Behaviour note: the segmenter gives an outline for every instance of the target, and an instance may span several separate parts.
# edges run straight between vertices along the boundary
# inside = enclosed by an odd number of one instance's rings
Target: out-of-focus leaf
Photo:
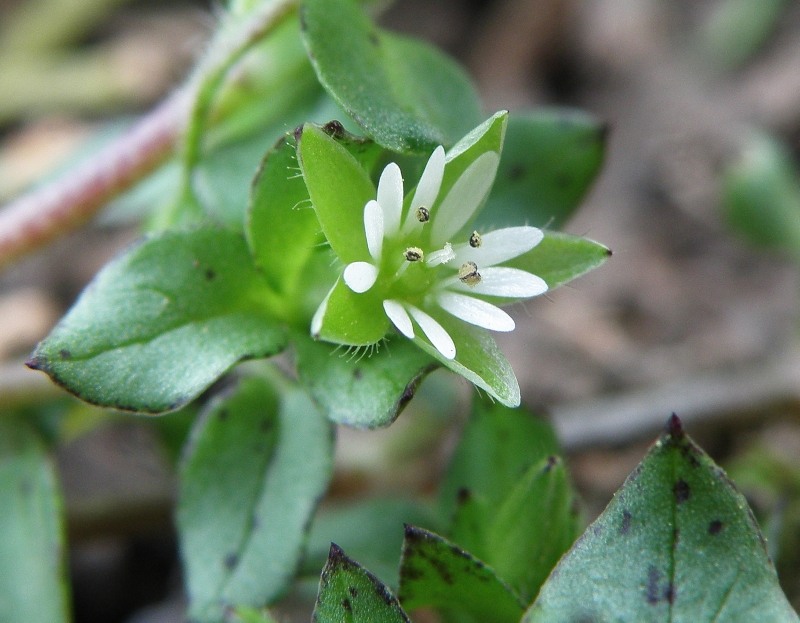
[[[320,497],[327,486],[332,467],[332,436],[329,424],[302,391],[283,388],[280,399],[268,382],[258,377],[242,380],[232,394],[212,404],[195,429],[190,449],[182,468],[178,523],[190,601],[190,616],[199,621],[220,621],[225,608],[239,605],[261,607],[276,599],[287,587],[297,568],[303,549],[307,527]]]
[[[559,229],[577,209],[600,170],[604,157],[607,126],[588,115],[579,111],[553,109],[510,115],[499,169],[493,190],[477,222],[478,229],[524,224]]]
[[[629,477],[602,515],[593,523],[556,568],[522,621],[526,623],[556,622],[585,620],[618,621],[765,622],[797,622],[798,618],[783,595],[760,532],[745,500],[734,488],[721,469],[686,436],[677,417],[673,416],[665,433]]]
[[[321,574],[318,596],[312,619],[313,623],[411,623],[393,594],[379,579],[345,555],[344,551],[335,544],[331,544],[328,560]]]
[[[750,242],[759,246],[787,251],[796,258],[800,258],[800,180],[795,163],[791,156],[781,144],[765,136],[757,136],[747,145],[738,161],[727,168],[723,176],[722,208],[731,226],[746,237]]]
[[[270,356],[284,348],[286,337],[267,309],[267,286],[253,266],[243,237],[223,229],[208,228],[189,231],[167,232],[151,237],[106,266],[94,279],[69,312],[37,348],[28,366],[45,371],[53,380],[88,402],[121,409],[154,413],[176,409],[194,398],[240,359]]]
[[[41,441],[25,421],[17,421],[5,412],[0,418],[0,516],[0,621],[64,623],[70,621],[63,556],[63,524],[61,500],[52,466]]]
[[[323,86],[362,129],[378,143],[393,151],[429,153],[439,144],[450,146],[480,121],[480,108],[476,92],[463,70],[451,60],[427,44],[383,32],[372,23],[354,0],[306,0],[301,6],[301,28],[310,59]]]

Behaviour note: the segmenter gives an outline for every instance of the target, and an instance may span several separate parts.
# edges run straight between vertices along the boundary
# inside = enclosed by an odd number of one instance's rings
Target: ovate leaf
[[[306,0],[301,6],[301,27],[308,53],[321,84],[363,130],[378,143],[393,151],[428,153],[440,144],[449,146],[480,121],[480,108],[476,92],[465,73],[459,66],[429,45],[383,32],[368,19],[354,0]]]
[[[345,555],[344,551],[335,544],[331,544],[328,560],[322,572],[317,600],[312,619],[313,623],[411,623],[392,592],[379,579]]]
[[[304,335],[298,335],[294,341],[297,352],[297,364],[300,380],[331,421],[358,428],[376,428],[391,424],[415,393],[416,388],[426,374],[436,366],[435,362],[410,341],[402,337],[389,340],[373,352],[359,354],[347,352],[330,344],[315,341]]]
[[[426,606],[439,608],[456,616],[456,620],[462,620],[466,616],[485,623],[517,623],[523,612],[523,606],[508,586],[503,583],[492,569],[456,545],[433,533],[407,525],[401,563],[399,597],[407,611]]]
[[[327,486],[332,467],[332,436],[329,424],[301,390],[284,389],[280,398],[266,380],[249,378],[242,381],[230,395],[213,403],[198,422],[181,473],[181,488],[178,509],[178,525],[189,593],[191,617],[199,621],[219,621],[225,608],[235,605],[261,607],[276,599],[287,587],[299,564],[308,524],[318,501]]]
[[[46,621],[50,623],[65,623],[70,620],[63,557],[64,540],[61,501],[53,468],[41,441],[26,422],[13,420],[8,413],[3,413],[0,418],[0,527],[0,621]]]
[[[147,239],[105,267],[97,276],[49,336],[39,344],[28,366],[45,371],[53,380],[88,402],[122,409],[154,413],[175,409],[190,401],[240,359],[270,356],[285,347],[285,335],[266,309],[266,286],[253,266],[243,237],[223,229],[206,228],[192,231],[166,232]]]
[[[780,588],[761,533],[743,497],[734,488],[721,469],[683,432],[679,420],[673,415],[667,430],[623,485],[601,516],[593,523],[556,568],[525,617],[524,623],[576,621],[690,621],[694,623],[717,622],[792,622],[799,621]]]

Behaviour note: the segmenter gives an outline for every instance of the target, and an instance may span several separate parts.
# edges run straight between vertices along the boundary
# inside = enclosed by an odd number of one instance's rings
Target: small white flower
[[[437,203],[445,170],[445,150],[439,145],[429,159],[403,219],[404,192],[402,174],[397,164],[391,163],[383,170],[378,185],[376,199],[368,201],[364,209],[364,228],[369,258],[349,263],[343,271],[343,281],[354,293],[364,293],[375,287],[380,288],[384,312],[400,333],[409,338],[415,337],[415,324],[444,358],[454,359],[457,351],[453,340],[444,327],[427,312],[438,308],[465,322],[494,331],[512,331],[516,324],[505,311],[483,298],[524,299],[544,293],[548,286],[540,277],[519,269],[499,265],[533,249],[543,238],[542,230],[527,226],[506,228],[484,233],[463,231],[491,189],[499,161],[497,152],[484,152],[460,175],[444,198]]]

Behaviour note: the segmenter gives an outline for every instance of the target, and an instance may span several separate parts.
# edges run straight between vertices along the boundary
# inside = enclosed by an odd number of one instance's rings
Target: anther
[[[416,211],[416,217],[419,222],[424,223],[428,222],[430,219],[430,212],[425,206],[419,206]]]
[[[469,238],[469,243],[470,247],[475,248],[479,248],[482,244],[482,240],[481,236],[477,231],[473,231]]]
[[[414,262],[421,261],[424,256],[423,250],[417,247],[409,247],[404,251],[404,255],[405,259],[409,262]]]
[[[474,286],[481,282],[481,277],[476,263],[471,261],[463,263],[459,270],[458,277],[464,283],[470,286]]]

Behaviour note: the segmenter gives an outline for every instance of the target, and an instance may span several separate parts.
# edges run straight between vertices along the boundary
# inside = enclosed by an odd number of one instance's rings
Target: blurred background
[[[796,609],[800,604],[800,360],[797,347],[799,234],[800,218],[800,4],[784,0],[397,0],[380,18],[385,27],[428,39],[460,60],[473,75],[488,110],[562,106],[580,108],[608,124],[605,168],[566,231],[599,240],[615,252],[608,264],[570,286],[513,310],[520,326],[511,338],[499,340],[518,374],[527,406],[551,413],[591,518],[601,511],[673,410],[684,419],[688,430],[748,495],[771,541],[784,586]],[[204,47],[222,8],[209,2],[137,0],[0,0],[0,202],[5,202],[90,148],[93,141],[146,111],[179,85]],[[66,502],[75,621],[179,622],[183,608],[179,566],[171,518],[176,450],[190,414],[156,431],[150,420],[110,414],[68,400],[51,406],[59,421],[57,460]],[[0,273],[0,406],[32,410],[58,394],[42,375],[23,369],[22,362],[103,264],[138,235],[135,199]],[[390,430],[373,433],[343,431],[333,495],[348,498],[376,491],[431,490],[453,437],[453,418],[429,413],[446,398],[448,412],[464,411],[465,385],[437,371],[424,385],[420,396]]]

